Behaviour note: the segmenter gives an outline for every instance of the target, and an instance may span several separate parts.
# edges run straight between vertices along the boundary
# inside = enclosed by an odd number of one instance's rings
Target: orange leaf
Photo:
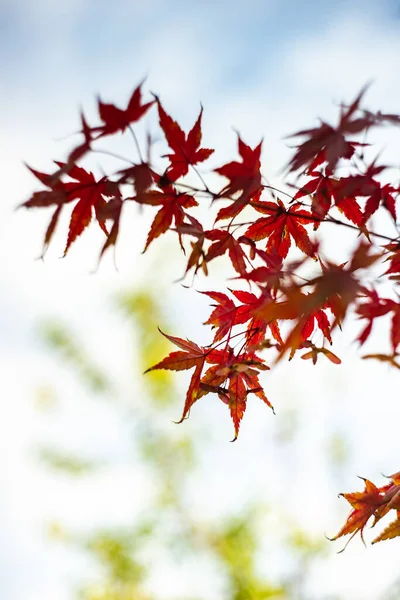
[[[400,536],[400,518],[397,518],[397,519],[388,525],[379,536],[375,538],[372,542],[372,544],[374,544],[381,541],[391,539]]]

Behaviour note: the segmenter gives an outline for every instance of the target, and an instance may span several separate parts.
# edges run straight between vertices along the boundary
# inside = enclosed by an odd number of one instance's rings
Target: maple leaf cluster
[[[343,536],[352,534],[345,547],[354,536],[359,532],[364,544],[363,531],[369,520],[373,517],[373,521],[371,527],[374,527],[379,520],[393,510],[396,514],[396,518],[371,542],[374,543],[400,536],[400,474],[399,472],[389,476],[390,482],[384,486],[378,487],[374,485],[370,480],[364,478],[365,488],[362,492],[345,493],[341,494],[351,505],[352,509],[345,524],[338,533],[332,540],[335,540]]]
[[[229,408],[236,440],[249,397],[255,396],[272,409],[264,388],[265,373],[284,357],[310,360],[315,364],[321,356],[338,365],[342,360],[330,349],[337,331],[352,313],[365,324],[356,339],[361,346],[369,339],[376,320],[385,317],[390,321],[389,350],[363,357],[383,361],[399,369],[400,304],[394,287],[400,282],[400,237],[374,231],[372,222],[379,213],[395,231],[399,185],[384,179],[389,166],[366,161],[368,135],[373,128],[400,125],[400,116],[368,111],[363,107],[364,89],[350,105],[341,105],[337,125],[321,122],[319,126],[297,132],[292,137],[300,140],[287,167],[283,190],[267,185],[262,169],[262,141],[252,148],[238,135],[237,158],[212,170],[222,179],[219,189],[212,190],[206,182],[205,164],[215,151],[202,145],[203,106],[188,134],[168,113],[156,94],[143,101],[142,82],[134,91],[125,110],[97,99],[99,123],[91,126],[81,114],[81,141],[62,162],[57,160],[55,172],[47,173],[28,167],[43,186],[21,205],[27,208],[53,208],[45,234],[43,256],[51,242],[62,213],[71,206],[64,257],[95,218],[105,237],[99,257],[117,244],[124,205],[128,202],[156,209],[144,246],[144,252],[163,234],[175,236],[186,259],[184,277],[206,275],[217,257],[226,257],[233,269],[232,285],[226,292],[214,290],[200,292],[212,302],[212,312],[205,323],[213,332],[208,346],[160,332],[178,348],[150,369],[192,370],[181,419],[185,419],[196,402],[212,393]],[[344,495],[354,509],[338,536],[361,531],[371,515],[377,520],[391,509],[400,510],[398,495],[399,478],[396,474],[389,485],[378,489],[367,480],[365,492]],[[119,135],[132,135],[137,155],[126,159],[130,166],[97,177],[81,164],[98,149],[98,142]],[[353,233],[355,242],[345,262],[337,263],[321,251],[326,229],[333,225]],[[146,160],[139,143],[139,125],[150,111],[157,111],[159,127],[169,151],[151,161],[152,139],[148,135]],[[206,222],[198,220],[201,208],[210,204],[216,213]],[[398,522],[390,526],[376,541],[400,535]],[[386,284],[386,294],[379,295],[379,287]]]

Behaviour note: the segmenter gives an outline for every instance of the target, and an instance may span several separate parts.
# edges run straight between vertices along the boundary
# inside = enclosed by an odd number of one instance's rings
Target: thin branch
[[[139,158],[142,164],[144,162],[143,159],[142,153],[141,152],[139,143],[136,135],[131,125],[129,125],[129,129],[133,137],[134,143],[135,143]]]

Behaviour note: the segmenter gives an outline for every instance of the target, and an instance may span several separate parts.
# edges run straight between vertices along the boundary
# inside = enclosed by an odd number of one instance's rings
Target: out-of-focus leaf
[[[84,351],[81,345],[68,330],[67,328],[57,321],[47,320],[41,324],[40,332],[42,337],[47,344],[61,354],[79,374],[87,386],[97,393],[105,393],[111,389],[111,384],[103,370],[92,362],[88,355]]]
[[[88,474],[97,468],[98,464],[75,455],[70,454],[50,448],[39,448],[39,459],[47,466],[56,471],[59,471],[72,476],[79,476]]]

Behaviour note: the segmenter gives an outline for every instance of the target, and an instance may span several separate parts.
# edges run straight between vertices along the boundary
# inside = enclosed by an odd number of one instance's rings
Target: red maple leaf
[[[349,159],[353,156],[356,146],[364,145],[357,142],[347,140],[345,136],[348,134],[352,135],[357,134],[367,129],[371,126],[371,119],[364,115],[362,118],[354,118],[366,88],[364,88],[350,106],[341,108],[340,118],[336,128],[324,122],[318,127],[298,132],[288,137],[304,137],[309,138],[297,147],[296,151],[289,164],[289,171],[296,171],[304,167],[309,170],[313,170],[320,164],[326,162],[329,173],[333,172],[338,162],[342,158]]]
[[[246,264],[245,262],[246,256],[239,242],[235,239],[230,232],[221,230],[215,229],[207,232],[207,239],[213,242],[206,255],[206,261],[209,262],[218,256],[224,255],[227,252],[232,264],[233,268],[241,275],[246,272]]]
[[[240,244],[240,241],[235,239],[228,231],[214,229],[208,230],[204,230],[201,224],[195,218],[190,215],[186,214],[189,222],[177,227],[176,230],[180,235],[189,235],[197,238],[197,242],[191,242],[192,249],[188,261],[185,274],[193,267],[195,267],[195,275],[200,267],[201,267],[207,276],[208,270],[207,264],[217,257],[227,253],[231,261],[232,265],[239,274],[244,274],[246,270],[245,265],[246,256]],[[213,242],[207,251],[203,248],[206,240]]]
[[[105,224],[100,212],[106,203],[104,196],[109,196],[110,192],[107,180],[103,177],[100,181],[96,181],[93,174],[77,166],[73,166],[68,172],[68,176],[79,183],[66,183],[65,187],[68,193],[69,199],[79,199],[73,210],[71,215],[67,240],[64,255],[65,256],[71,245],[83,232],[90,223],[92,218],[93,209],[98,222],[101,228],[108,237],[108,233]],[[64,163],[56,162],[62,168]]]
[[[250,242],[254,245],[254,253],[267,265],[252,268],[240,278],[260,284],[267,284],[270,290],[275,291],[279,289],[281,284],[281,280],[290,273],[290,268],[284,273],[282,266],[283,261],[281,256],[276,253],[274,255],[266,252],[256,247],[254,240],[241,236],[240,240],[241,243]]]
[[[248,352],[253,352],[260,345],[264,342],[267,328],[269,327],[272,335],[279,345],[283,344],[278,323],[275,319],[269,321],[261,319],[257,316],[259,309],[267,303],[272,301],[272,297],[268,288],[262,288],[261,293],[259,297],[252,293],[240,290],[231,290],[231,292],[242,304],[237,307],[237,314],[235,320],[235,324],[244,323],[249,322],[246,333],[247,347]]]
[[[394,303],[392,310],[393,313],[391,325],[390,337],[393,353],[395,353],[400,342],[400,303]]]
[[[217,393],[220,399],[229,406],[230,412],[234,425],[235,435],[232,441],[236,440],[239,432],[240,423],[246,409],[248,394],[253,393],[274,410],[258,380],[259,371],[268,369],[263,360],[253,354],[243,353],[235,355],[232,348],[228,347],[223,350],[211,350],[206,357],[206,362],[214,365],[207,370],[201,380],[199,396],[211,393]],[[228,386],[223,386],[226,381]]]
[[[345,270],[345,265],[336,265],[332,263],[321,264],[322,274],[308,281],[307,285],[312,287],[313,291],[308,294],[303,293],[304,284],[298,284],[295,280],[284,289],[284,294],[281,301],[267,302],[258,309],[256,315],[261,319],[269,320],[295,319],[296,323],[279,350],[280,354],[278,360],[280,360],[289,349],[293,353],[300,348],[304,340],[304,330],[310,317],[317,311],[329,308],[335,316],[333,323],[329,326],[331,331],[342,323],[351,304],[361,295],[366,294],[366,289],[361,284],[359,278],[355,275],[355,271],[369,267],[380,258],[381,254],[370,254],[370,245],[362,243],[355,250],[349,265]],[[400,332],[393,325],[393,329],[400,337]],[[326,323],[321,322],[325,330]],[[324,333],[328,334],[327,327]]]
[[[364,218],[362,212],[355,198],[346,192],[348,185],[347,178],[339,179],[325,175],[321,172],[312,170],[309,174],[313,177],[295,194],[294,200],[298,199],[306,195],[312,195],[312,200],[311,211],[319,219],[315,221],[314,229],[317,229],[326,216],[331,207],[333,199],[336,206],[347,218],[358,226],[362,225]]]
[[[112,104],[107,104],[98,99],[98,108],[100,117],[104,125],[94,128],[93,131],[100,131],[99,137],[103,137],[120,131],[122,132],[133,123],[139,120],[149,109],[153,105],[155,101],[153,100],[142,105],[141,89],[143,82],[134,90],[125,110],[119,108]]]
[[[245,236],[256,241],[269,237],[268,238],[266,249],[271,255],[278,254],[282,259],[287,256],[291,243],[291,237],[299,249],[307,255],[314,258],[316,247],[309,238],[307,232],[302,224],[309,224],[314,221],[313,217],[308,211],[304,211],[299,204],[295,204],[286,209],[282,201],[278,199],[277,202],[266,202],[262,201],[252,202],[251,205],[259,212],[270,216],[261,218],[254,222],[245,232]]]
[[[161,332],[164,336],[181,349],[180,351],[174,351],[161,361],[146,371],[147,372],[158,369],[164,369],[177,371],[195,368],[189,386],[180,423],[185,419],[194,403],[201,397],[211,392],[217,393],[222,400],[229,406],[235,429],[235,440],[237,437],[240,423],[246,407],[247,394],[253,393],[265,402],[268,406],[272,407],[261,386],[258,379],[259,371],[268,369],[261,358],[243,353],[236,356],[232,349],[228,347],[224,350],[219,350],[203,348],[191,341],[167,335]],[[205,361],[214,365],[201,377]],[[222,387],[227,380],[229,387]]]
[[[234,161],[214,170],[231,181],[226,185],[216,197],[222,197],[226,196],[231,197],[238,192],[242,192],[238,199],[234,200],[230,206],[220,209],[216,217],[216,221],[237,216],[246,205],[261,192],[262,188],[260,171],[261,165],[260,160],[262,145],[262,141],[253,149],[244,143],[238,135],[238,150],[243,162]]]
[[[69,201],[65,185],[59,178],[54,176],[54,174],[49,174],[38,171],[32,168],[28,165],[26,165],[32,174],[43,184],[47,186],[50,190],[42,190],[38,192],[34,192],[30,198],[20,205],[27,208],[42,207],[47,207],[55,204],[66,203]]]
[[[117,183],[133,183],[135,188],[136,195],[139,196],[146,193],[153,183],[154,179],[154,174],[149,164],[143,162],[119,171],[118,174],[121,176]]]
[[[363,224],[375,213],[381,204],[387,209],[394,221],[396,221],[396,202],[394,194],[398,194],[399,190],[390,184],[383,184],[375,178],[388,168],[383,165],[377,165],[374,160],[366,169],[364,173],[340,178],[337,182],[336,196],[338,201],[346,199],[348,197],[354,196],[367,197],[363,218]],[[358,225],[361,223],[353,221]]]
[[[380,298],[375,290],[367,291],[368,301],[358,305],[356,312],[360,317],[368,320],[367,326],[357,338],[361,345],[367,340],[372,330],[373,323],[376,317],[377,318],[392,312],[390,337],[393,353],[395,354],[400,343],[400,304],[389,298]]]
[[[257,316],[259,309],[267,302],[271,300],[270,292],[264,288],[260,297],[248,292],[240,290],[231,290],[231,292],[242,304],[237,306],[227,295],[220,292],[201,292],[214,300],[218,303],[205,323],[210,325],[216,330],[213,342],[219,341],[227,335],[229,339],[233,326],[249,322],[246,332],[246,341],[248,345],[248,353],[254,352],[258,345],[264,341],[267,327],[268,325],[274,338],[279,344],[283,344],[278,324],[275,320],[265,320]]]
[[[198,270],[202,268],[205,275],[208,275],[207,262],[205,256],[205,252],[203,249],[204,243],[208,232],[204,230],[200,222],[191,215],[185,214],[189,222],[184,223],[176,227],[176,231],[180,236],[185,235],[189,235],[195,237],[197,241],[193,242],[190,242],[192,250],[189,256],[183,279],[190,269],[194,267],[194,274],[196,275]]]
[[[157,97],[160,125],[165,135],[167,142],[173,153],[164,155],[170,160],[170,166],[167,168],[166,175],[170,182],[175,182],[178,178],[187,174],[190,165],[195,165],[206,160],[214,151],[213,149],[200,148],[202,136],[201,127],[201,123],[203,108],[201,108],[198,118],[190,132],[186,135],[180,127],[165,111]]]
[[[394,300],[379,297],[375,290],[372,290],[367,292],[368,300],[369,301],[360,303],[356,308],[356,312],[361,319],[367,319],[368,321],[367,325],[357,338],[362,346],[368,338],[371,332],[375,318],[385,315],[390,312],[395,304]]]
[[[152,241],[170,229],[173,221],[176,227],[182,226],[186,215],[185,209],[199,205],[194,197],[185,193],[178,192],[173,186],[168,184],[162,188],[162,191],[156,190],[151,190],[132,198],[132,199],[141,204],[146,204],[154,206],[161,206],[160,210],[156,214],[147,237],[146,243],[143,252],[145,252]]]
[[[215,328],[216,330],[213,342],[216,342],[223,339],[231,330],[235,323],[237,308],[233,300],[223,293],[211,291],[200,292],[206,295],[218,303],[216,305],[212,305],[215,307],[209,318],[204,324],[208,324]]]
[[[101,219],[105,221],[110,218],[113,222],[110,231],[108,234],[107,239],[102,248],[99,257],[99,262],[108,247],[115,246],[117,241],[123,204],[123,201],[119,194],[116,194],[115,197],[105,204],[98,212]]]
[[[325,338],[332,344],[332,340],[331,336],[329,319],[323,309],[318,309],[311,312],[306,321],[301,332],[301,341],[307,340],[312,334],[316,324],[322,332]]]
[[[45,237],[44,250],[49,243],[53,234],[62,209],[63,205],[78,199],[71,215],[67,241],[64,253],[66,255],[72,243],[81,235],[92,219],[92,213],[94,209],[98,223],[106,235],[108,234],[101,212],[106,204],[105,196],[114,196],[118,191],[113,183],[104,178],[96,182],[93,174],[80,167],[74,165],[68,168],[68,175],[75,182],[62,182],[53,176],[39,172],[29,167],[31,171],[39,180],[51,189],[37,192],[27,201],[22,205],[28,208],[56,205],[57,206],[46,232]],[[60,169],[64,169],[67,163],[56,162]]]
[[[390,265],[384,275],[390,275],[389,279],[397,280],[399,276],[400,270],[400,246],[399,242],[393,242],[384,246],[387,251],[391,253],[384,261],[390,261]]]
[[[370,196],[366,204],[365,208],[364,221],[368,220],[377,210],[381,203],[388,210],[395,223],[396,221],[396,200],[393,195],[394,193],[398,194],[399,190],[391,185],[389,184],[382,185],[376,181],[375,191]]]

